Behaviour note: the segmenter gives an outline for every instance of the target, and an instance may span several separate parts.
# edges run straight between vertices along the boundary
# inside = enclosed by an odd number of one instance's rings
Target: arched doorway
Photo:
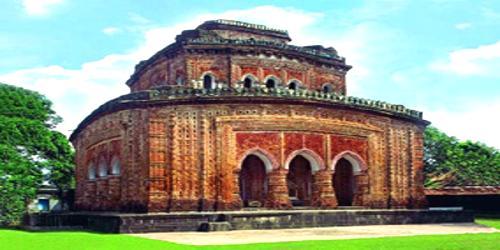
[[[203,87],[206,89],[213,89],[214,87],[214,77],[209,74],[205,74],[203,78]]]
[[[266,197],[267,190],[266,171],[265,163],[256,155],[248,155],[243,161],[239,179],[240,195],[244,206],[261,206]]]
[[[342,158],[337,161],[335,167],[332,181],[339,206],[352,206],[353,202],[355,185],[353,171],[353,167],[351,163],[347,160]]]
[[[297,155],[290,161],[288,169],[287,181],[289,193],[289,196],[293,206],[301,206],[310,205],[312,189],[312,170],[310,162],[304,157],[300,155]]]

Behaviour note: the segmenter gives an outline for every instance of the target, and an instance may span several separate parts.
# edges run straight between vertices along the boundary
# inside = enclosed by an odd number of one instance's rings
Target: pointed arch
[[[243,75],[241,79],[242,83],[243,81],[243,86],[246,88],[250,88],[255,86],[256,83],[258,78],[253,75],[254,74],[248,73],[244,75]]]
[[[87,171],[89,181],[90,180],[95,180],[97,176],[96,171],[96,167],[94,161],[90,161],[88,164]]]
[[[361,156],[360,157],[357,153],[347,150],[336,155],[332,161],[331,169],[335,172],[335,167],[337,163],[340,159],[344,159],[348,161],[352,164],[353,169],[353,173],[354,175],[358,175],[363,173],[367,170],[367,166],[366,163]]]
[[[291,79],[288,83],[287,85],[289,89],[293,90],[297,90],[301,88],[302,84],[301,81],[300,81],[296,79]]]
[[[291,162],[295,157],[299,155],[302,156],[309,161],[311,168],[311,170],[313,174],[318,171],[324,169],[325,169],[325,164],[323,159],[318,154],[313,151],[309,149],[303,148],[305,149],[300,149],[292,152],[287,158],[285,162],[285,169],[289,169],[289,166]]]
[[[111,174],[114,175],[120,175],[121,171],[121,165],[119,157],[116,155],[115,154],[112,158],[111,163]]]
[[[98,176],[101,177],[106,177],[108,174],[108,168],[106,160],[104,156],[102,156],[99,158],[98,167]]]
[[[278,167],[278,163],[276,160],[271,154],[264,150],[260,148],[253,148],[251,149],[246,151],[242,156],[239,161],[238,167],[239,166],[240,170],[241,168],[244,160],[250,155],[254,155],[258,157],[264,163],[266,171],[266,173],[268,173],[272,172],[274,168]]]
[[[212,72],[208,71],[206,72],[205,72],[201,75],[201,79],[203,88],[208,89],[214,89],[216,86],[216,78],[214,74]]]
[[[321,91],[325,93],[333,93],[335,89],[333,84],[329,83],[324,83],[322,86],[322,87]]]
[[[270,75],[265,78],[264,82],[267,88],[277,88],[279,86],[280,82],[279,78],[273,75]]]

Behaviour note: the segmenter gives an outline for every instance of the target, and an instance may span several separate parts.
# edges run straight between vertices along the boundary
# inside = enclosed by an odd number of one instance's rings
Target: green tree
[[[46,180],[54,184],[59,188],[61,193],[73,185],[73,151],[64,135],[52,129],[62,120],[52,109],[52,103],[44,96],[36,92],[5,84],[0,84],[0,224],[10,224],[18,222],[24,212],[29,201],[34,198],[37,188]],[[45,176],[43,172],[49,172]]]
[[[457,138],[449,136],[433,127],[428,127],[425,132],[424,160],[426,177],[425,186],[429,188],[438,188],[446,186],[485,185],[489,185],[500,186],[500,152],[496,149],[488,146],[482,143],[467,141],[459,141]]]

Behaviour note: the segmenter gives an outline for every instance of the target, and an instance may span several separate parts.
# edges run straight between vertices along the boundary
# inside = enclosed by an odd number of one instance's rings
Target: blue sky
[[[500,149],[500,32],[500,1],[462,1],[458,0],[398,1],[233,1],[178,1],[154,0],[142,1],[110,0],[3,0],[0,15],[0,81],[39,91],[53,100],[55,109],[66,121],[57,128],[67,134],[87,115],[105,101],[128,92],[125,81],[132,72],[135,64],[172,42],[175,36],[184,29],[193,28],[205,20],[222,18],[246,21],[288,30],[295,45],[319,44],[335,47],[353,68],[348,74],[348,94],[400,104],[423,111],[425,118],[444,131],[461,139],[479,140]]]

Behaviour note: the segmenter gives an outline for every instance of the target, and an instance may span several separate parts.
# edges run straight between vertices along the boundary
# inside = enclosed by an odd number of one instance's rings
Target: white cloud
[[[385,46],[386,41],[394,38],[392,32],[386,28],[371,22],[362,22],[348,28],[347,31],[333,36],[320,37],[316,43],[325,44],[325,45],[332,44],[336,48],[340,56],[346,57],[346,63],[354,67],[347,73],[347,92],[349,95],[369,97],[371,94],[366,92],[363,86],[374,83],[374,79],[378,73],[376,70],[380,66],[380,56],[384,56],[384,51],[390,50],[390,46]],[[376,46],[379,44],[383,46]]]
[[[273,7],[274,6],[262,6],[244,10],[233,10],[225,12],[199,15],[184,22],[165,27],[152,28],[144,32],[144,39],[141,45],[127,53],[119,54],[112,54],[98,60],[84,63],[77,69],[68,69],[57,65],[19,70],[9,73],[0,76],[0,81],[39,91],[53,101],[55,111],[64,118],[64,122],[57,127],[62,132],[68,135],[86,115],[103,103],[111,99],[128,92],[125,82],[133,72],[134,65],[140,61],[148,58],[156,52],[174,41],[175,36],[183,30],[194,28],[206,20],[222,18],[227,19],[237,19],[266,25],[276,28],[288,29],[293,37],[297,37],[299,42],[305,42],[310,39],[304,33],[307,27],[317,20],[321,15],[317,13],[306,12],[294,9]],[[269,18],[269,13],[273,13],[273,18]]]
[[[144,32],[144,38],[141,45],[125,53],[108,55],[98,60],[84,63],[77,69],[68,69],[57,65],[19,70],[0,76],[0,81],[39,91],[53,101],[56,112],[63,117],[65,121],[57,128],[66,135],[75,128],[81,120],[100,105],[113,98],[128,92],[125,82],[133,71],[135,64],[149,57],[172,42],[177,34],[186,29],[192,29],[207,20],[222,18],[239,20],[266,25],[270,27],[288,30],[295,44],[317,44],[332,45],[338,50],[340,55],[347,57],[347,63],[355,66],[348,74],[348,94],[363,95],[361,85],[371,81],[374,75],[378,74],[376,66],[380,57],[392,47],[385,45],[387,40],[394,40],[392,31],[370,22],[355,23],[343,32],[332,33],[326,32],[311,34],[310,29],[324,17],[321,13],[303,11],[291,8],[282,8],[271,6],[260,6],[254,8],[199,15],[191,18],[186,21],[163,27],[147,28]],[[472,105],[460,112],[452,112],[445,110],[424,111],[425,117],[445,132],[463,139],[479,140],[500,148],[500,133],[493,133],[500,127],[499,118],[492,116],[500,111],[500,102]],[[500,68],[498,63],[500,42],[467,50],[460,50],[450,53],[448,60],[438,62],[433,65],[435,70],[464,74],[464,72],[471,74],[490,72],[494,68],[484,64],[496,62],[496,69]],[[152,27],[150,22],[133,15],[137,22],[144,21],[144,27]],[[405,82],[404,75],[394,75],[392,81]],[[273,18],[268,18],[271,12]]]
[[[117,33],[121,32],[121,29],[120,29],[116,27],[107,27],[103,29],[102,32],[107,35],[113,35]]]
[[[481,46],[474,48],[462,49],[454,51],[449,54],[447,59],[434,62],[430,66],[432,70],[451,73],[461,75],[466,75],[487,76],[500,77],[500,71],[498,70],[500,67],[500,40],[495,43]]]
[[[54,6],[61,4],[65,1],[63,0],[22,0],[22,4],[25,11],[28,15],[35,16],[41,16],[48,15]]]
[[[455,28],[459,30],[464,30],[472,27],[472,24],[468,22],[462,22],[464,23],[459,23],[455,24]]]
[[[463,140],[479,141],[491,146],[500,149],[500,133],[497,132],[500,127],[500,117],[498,114],[500,110],[500,99],[488,102],[478,103],[462,104],[464,108],[459,111],[435,110],[424,111],[424,118],[432,122],[432,125],[438,128],[448,134]]]

